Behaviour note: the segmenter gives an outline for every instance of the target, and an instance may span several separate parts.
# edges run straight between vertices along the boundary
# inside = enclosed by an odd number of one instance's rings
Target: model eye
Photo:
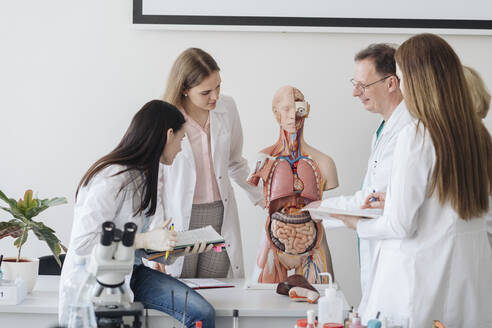
[[[298,107],[296,111],[297,116],[301,116],[301,117],[306,115],[307,111],[306,108],[302,107]]]

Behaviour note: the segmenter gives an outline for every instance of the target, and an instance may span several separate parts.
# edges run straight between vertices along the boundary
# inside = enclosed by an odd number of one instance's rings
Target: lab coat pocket
[[[402,251],[399,246],[400,241],[386,241],[382,243],[378,258],[375,263],[373,282],[369,292],[370,292],[367,302],[367,311],[364,313],[369,316],[375,315],[379,310],[383,316],[402,317],[409,317],[409,310],[411,306],[410,301],[413,283],[413,266],[414,258],[409,254]]]

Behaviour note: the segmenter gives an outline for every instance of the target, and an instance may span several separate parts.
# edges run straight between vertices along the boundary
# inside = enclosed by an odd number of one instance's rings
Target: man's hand
[[[347,215],[334,214],[330,214],[330,216],[341,220],[349,229],[357,230],[357,225],[358,221],[363,217]]]
[[[377,209],[375,208],[384,209],[385,203],[386,193],[384,192],[374,192],[370,194],[369,194],[365,200],[363,206],[362,204],[361,208],[364,209],[370,208]]]

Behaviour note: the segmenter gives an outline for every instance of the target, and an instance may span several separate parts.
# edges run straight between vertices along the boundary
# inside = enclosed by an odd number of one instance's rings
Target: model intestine
[[[311,284],[324,282],[319,273],[328,272],[333,274],[331,259],[322,224],[312,219],[309,213],[300,210],[309,203],[321,199],[323,190],[338,187],[338,182],[335,165],[330,157],[311,147],[303,139],[304,120],[308,117],[310,108],[303,95],[298,89],[288,86],[279,89],[274,96],[272,109],[280,126],[280,137],[275,144],[261,151],[262,160],[258,161],[256,169],[247,181],[256,186],[262,179],[266,207],[268,211],[265,233],[257,258],[255,278],[258,282],[277,283],[286,280],[288,270],[295,269],[295,274],[302,274]]]

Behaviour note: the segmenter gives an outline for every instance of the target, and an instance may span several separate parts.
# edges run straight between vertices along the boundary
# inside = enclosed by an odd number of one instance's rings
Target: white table
[[[306,317],[306,311],[310,309],[317,310],[317,305],[313,305],[303,302],[293,302],[286,296],[276,294],[274,290],[248,290],[244,288],[244,280],[234,280],[220,279],[234,284],[234,288],[198,290],[215,308],[217,317],[216,328],[232,327],[232,315],[233,309],[239,309],[239,324],[241,328],[258,327],[281,328],[294,327],[296,320],[302,317]],[[0,327],[33,327],[42,328],[55,327],[57,323],[58,297],[58,290],[59,276],[39,276],[37,283],[32,293],[19,305],[0,305]],[[150,310],[149,316],[150,327],[173,327],[169,316],[158,311]],[[343,293],[339,292],[343,298]]]

